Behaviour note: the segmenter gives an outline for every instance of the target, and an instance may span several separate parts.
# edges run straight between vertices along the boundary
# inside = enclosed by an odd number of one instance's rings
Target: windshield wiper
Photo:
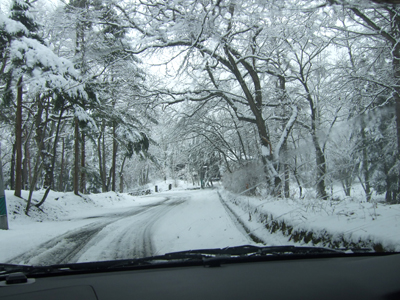
[[[227,263],[253,261],[257,261],[274,258],[282,259],[291,258],[312,258],[324,256],[344,256],[348,255],[348,251],[317,247],[289,246],[263,246],[244,245],[234,247],[203,249],[183,251],[167,253],[163,255],[141,258],[118,260],[80,263],[64,264],[45,266],[35,266],[4,264],[0,264],[0,280],[4,279],[7,274],[18,272],[22,272],[27,276],[54,275],[62,275],[70,273],[101,272],[114,270],[160,267],[199,265],[210,266],[218,266],[222,263]],[[368,252],[369,249],[363,249],[362,253]]]
[[[227,256],[231,257],[242,256],[257,256],[274,255],[305,254],[332,253],[344,253],[344,251],[320,247],[280,246],[264,246],[264,247],[249,245],[245,245],[241,246],[229,247],[218,249],[204,249],[184,251],[169,253],[164,255],[168,257],[175,258],[180,256],[184,257],[188,257],[197,255],[212,256],[216,257],[221,256]]]
[[[327,248],[317,247],[280,246],[272,246],[262,247],[249,245],[231,247],[191,250],[167,253],[163,255],[149,257],[130,260],[126,260],[110,262],[103,262],[106,266],[110,263],[113,268],[119,267],[140,266],[144,266],[175,263],[194,262],[206,263],[213,259],[229,259],[234,260],[238,258],[271,256],[288,255],[299,254],[303,255],[318,254],[345,254],[345,252],[340,250],[335,250]]]
[[[2,275],[11,273],[20,272],[27,273],[32,271],[33,269],[38,268],[46,268],[44,267],[39,267],[27,265],[23,265],[13,264],[2,263],[1,265],[0,263],[0,281],[2,277]]]

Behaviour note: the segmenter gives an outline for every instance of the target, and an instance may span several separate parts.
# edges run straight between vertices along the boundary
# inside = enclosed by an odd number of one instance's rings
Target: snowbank
[[[292,244],[297,243],[331,247],[335,248],[346,247],[371,247],[378,251],[400,251],[400,205],[389,205],[377,202],[367,203],[361,200],[356,200],[350,197],[339,200],[298,199],[278,199],[271,197],[259,198],[233,194],[225,190],[221,190],[220,194],[227,205],[242,221],[252,234],[265,241],[266,232],[276,234],[276,240],[271,242],[268,234],[268,244]]]

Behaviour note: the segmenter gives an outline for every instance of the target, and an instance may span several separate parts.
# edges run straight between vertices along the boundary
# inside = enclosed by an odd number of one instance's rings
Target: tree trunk
[[[284,183],[284,197],[289,199],[290,195],[290,175],[289,166],[287,162],[287,140],[285,140],[281,147],[281,151],[283,152],[283,159],[281,158],[282,163],[283,161]],[[284,76],[278,76],[278,82],[277,87],[278,87],[281,94],[279,98],[279,100],[282,106],[282,117],[285,117],[286,113],[285,114],[285,109],[284,102],[286,98],[286,80]],[[282,135],[286,134],[285,133],[286,128],[286,124],[282,123]],[[279,153],[277,153],[279,158],[280,157]],[[289,134],[289,132],[287,132],[287,137]]]
[[[54,133],[55,127],[55,126],[54,122],[49,119],[50,109],[50,98],[48,98],[45,112],[46,112],[45,126],[46,128],[49,123],[50,127],[48,131],[44,128],[43,133],[43,142],[47,136],[48,137],[47,142],[45,145],[45,151],[42,151],[42,160],[44,168],[45,174],[44,179],[43,186],[47,191],[47,188],[51,186],[52,179],[52,175],[51,168],[52,170],[51,148],[51,144],[50,140]]]
[[[233,56],[238,56],[233,50],[225,46],[224,51],[227,58],[228,58],[229,64],[223,63],[229,68],[236,78],[245,96],[250,109],[255,119],[253,123],[256,124],[262,149],[262,160],[267,181],[273,186],[272,195],[279,195],[281,180],[275,166],[272,163],[272,147],[266,124],[262,114],[262,93],[261,82],[257,73],[251,65],[249,65],[244,59],[240,62],[250,75],[256,92],[254,97],[246,82],[243,77]],[[267,151],[269,148],[269,154]]]
[[[30,152],[28,147],[27,151],[28,150],[26,154],[27,155],[28,169],[28,186],[30,186],[32,181],[32,177],[31,162],[31,157]]]
[[[79,122],[77,118],[75,118],[74,123],[75,134],[74,143],[74,176],[73,180],[74,180],[73,184],[74,188],[74,193],[75,195],[79,195]]]
[[[44,187],[46,190],[41,200],[41,201],[35,206],[39,208],[45,201],[53,185],[54,179],[54,171],[57,153],[58,138],[59,136],[61,121],[63,112],[63,108],[61,108],[60,115],[57,123],[56,132],[54,139],[53,146],[52,155],[50,165],[46,165],[46,171]]]
[[[115,121],[113,123],[113,132],[112,130],[113,136],[113,144],[112,163],[112,185],[111,190],[115,192],[116,190],[116,160],[118,144],[116,138],[116,129],[117,125]]]
[[[283,164],[284,168],[284,196],[285,198],[289,198],[290,196],[290,175],[289,164],[285,163]]]
[[[312,135],[313,142],[315,150],[316,159],[317,173],[317,184],[316,182],[317,190],[317,197],[326,200],[328,199],[328,196],[326,192],[325,180],[326,172],[326,162],[324,154],[319,144],[318,139],[315,132],[313,132]]]
[[[100,174],[102,185],[102,192],[106,192],[107,191],[106,180],[106,162],[105,141],[105,123],[103,119],[100,135],[98,139],[98,145],[99,165]]]
[[[14,142],[13,144],[11,160],[10,173],[10,189],[13,190],[15,189],[15,172],[16,154],[16,143]]]
[[[108,190],[109,185],[107,183],[106,162],[106,158],[105,139],[105,125],[103,120],[102,127],[102,151],[103,155],[102,156],[102,163],[103,169],[102,167],[103,173],[103,180],[104,178],[102,185],[103,192],[107,192]]]
[[[123,163],[122,161],[120,172],[120,193],[123,193],[124,188],[123,179],[123,171],[125,162],[127,157],[125,155],[123,161]]]
[[[81,134],[82,143],[81,146],[81,170],[80,168],[81,173],[80,182],[81,192],[82,194],[86,194],[86,182],[85,157],[85,135],[83,131]]]
[[[64,112],[64,107],[62,107],[60,111],[60,113],[59,118],[57,122],[56,133],[54,139],[52,153],[51,162],[50,177],[51,181],[49,186],[54,189],[54,171],[56,163],[57,154],[57,150],[59,141],[59,138],[61,127],[62,116]]]
[[[22,103],[23,99],[22,76],[18,79],[17,88],[17,98],[16,119],[15,132],[16,140],[15,138],[16,151],[15,180],[15,190],[14,195],[17,197],[21,197],[22,181],[22,176],[21,172],[22,168]]]
[[[299,188],[299,198],[301,199],[303,197],[302,192],[303,189],[297,173],[297,170],[295,170],[294,173],[295,178]]]
[[[76,59],[77,63],[74,67],[81,70],[81,74],[85,74],[86,69],[85,68],[85,25],[81,18],[77,19],[76,27],[75,54]],[[79,126],[79,121],[77,117],[75,117],[74,122],[74,166],[73,187],[75,195],[79,195],[79,187],[80,163],[79,159],[80,151],[79,141],[80,137]],[[73,6],[80,8],[85,8],[87,4],[87,0],[81,0],[74,3],[73,2]]]
[[[3,172],[3,168],[1,156],[1,141],[0,144],[0,230],[8,230],[9,228],[8,223],[7,204],[6,206],[5,190]]]
[[[362,116],[361,118],[361,129],[362,149],[362,169],[364,180],[364,189],[367,203],[371,201],[371,195],[370,180],[370,176],[368,158],[367,144],[365,130],[364,118]]]
[[[397,143],[397,161],[400,162],[400,86],[399,88],[400,80],[400,46],[397,42],[396,44],[393,51],[392,50],[393,56],[393,66],[395,77],[397,81],[394,94],[395,104],[396,123]],[[395,194],[400,194],[400,169],[399,172],[397,176],[397,193]],[[391,201],[388,202],[390,203],[399,203],[398,199],[392,197]]]
[[[317,114],[318,114],[316,105],[310,93],[307,83],[303,79],[302,83],[304,87],[307,94],[307,100],[308,100],[311,112],[311,134],[314,147],[315,151],[316,163],[317,172],[316,181],[316,191],[317,197],[326,200],[329,198],[326,192],[325,180],[326,172],[326,164],[325,155],[319,143],[319,140],[317,134],[317,122],[318,118]]]
[[[38,96],[37,101],[37,111],[35,117],[35,124],[36,130],[35,139],[37,146],[37,152],[34,169],[33,177],[30,186],[29,194],[25,212],[28,215],[30,209],[33,192],[35,189],[41,168],[42,162],[41,156],[44,151],[44,131],[42,121],[43,106],[40,98]]]
[[[50,100],[48,99],[46,107],[46,118],[44,124],[46,125],[39,124],[37,125],[41,133],[37,135],[41,140],[43,147],[41,151],[38,151],[41,153],[42,163],[44,168],[45,174],[44,179],[43,186],[46,190],[40,202],[36,206],[38,207],[43,204],[49,192],[51,186],[52,180],[52,173],[51,168],[52,170],[52,161],[50,157],[50,141],[46,148],[44,142],[46,135],[46,128],[50,121],[49,118]],[[49,131],[48,136],[51,137],[54,131],[54,124],[52,121]],[[36,121],[41,123],[41,119]]]
[[[26,182],[25,180],[26,188],[24,189],[28,190],[31,182],[32,181],[31,164],[31,160],[30,149],[32,132],[33,132],[35,126],[35,122],[32,122],[31,128],[30,129],[28,134],[27,132],[27,137],[26,137],[24,146],[25,148],[24,153],[25,151],[26,169]]]
[[[349,197],[351,193],[351,185],[348,181],[347,179],[342,179],[341,182],[343,190],[346,196]]]
[[[113,170],[112,166],[109,171],[109,175],[107,179],[106,188],[108,192],[110,189],[111,182]]]
[[[102,162],[101,145],[101,141],[102,135],[103,133],[101,132],[97,140],[97,150],[99,167],[100,177],[102,188],[102,190],[103,194],[106,190],[105,189],[105,178],[103,170]]]
[[[40,153],[38,151],[35,163],[33,176],[32,181],[30,185],[29,194],[26,207],[25,210],[25,214],[28,215],[31,205],[32,195],[33,197],[33,192],[35,189],[36,183],[39,176],[39,174],[41,171]]]
[[[303,190],[301,182],[299,177],[298,170],[298,161],[297,156],[294,156],[293,173],[294,176],[296,181],[299,188],[299,198],[301,199],[303,196],[302,192]],[[296,147],[296,142],[292,135],[291,134],[292,140],[292,142],[294,149],[295,152],[298,152],[298,147]]]
[[[22,164],[23,165],[22,172],[22,183],[23,181],[22,188],[25,190],[29,189],[28,188],[28,160],[29,154],[28,156],[29,148],[28,141],[26,138],[24,145],[24,158]]]
[[[32,127],[29,131],[25,126],[24,130],[25,134],[24,135],[24,158],[22,163],[23,167],[22,172],[22,187],[24,190],[28,190],[29,186],[30,179],[29,176],[29,169],[30,161],[29,163],[30,158],[29,151],[30,142],[30,138],[33,126]]]
[[[62,143],[61,160],[60,166],[59,183],[59,191],[63,191],[63,184],[64,166],[64,160],[65,144],[65,140],[66,139],[62,138]]]

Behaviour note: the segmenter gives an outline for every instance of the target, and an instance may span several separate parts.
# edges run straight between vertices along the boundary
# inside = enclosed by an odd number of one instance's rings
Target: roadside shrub
[[[231,173],[226,172],[223,176],[223,186],[228,190],[235,193],[241,193],[246,190],[257,185],[261,182],[265,182],[265,177],[262,164],[263,163],[255,161],[248,163],[244,166]],[[249,190],[246,194],[255,195],[256,188],[254,188]]]

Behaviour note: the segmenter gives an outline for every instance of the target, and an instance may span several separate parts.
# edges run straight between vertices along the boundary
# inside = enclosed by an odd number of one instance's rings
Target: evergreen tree
[[[23,87],[23,74],[22,73],[13,75],[18,77],[16,86],[17,90],[16,101],[15,136],[16,159],[15,170],[15,196],[21,197],[22,181],[22,123]],[[11,19],[24,25],[28,32],[27,37],[39,40],[37,35],[38,25],[29,15],[29,11],[31,4],[26,0],[14,0],[11,10]],[[25,63],[18,59],[14,59],[12,63],[15,66],[21,66]],[[12,70],[8,71],[12,73]]]

